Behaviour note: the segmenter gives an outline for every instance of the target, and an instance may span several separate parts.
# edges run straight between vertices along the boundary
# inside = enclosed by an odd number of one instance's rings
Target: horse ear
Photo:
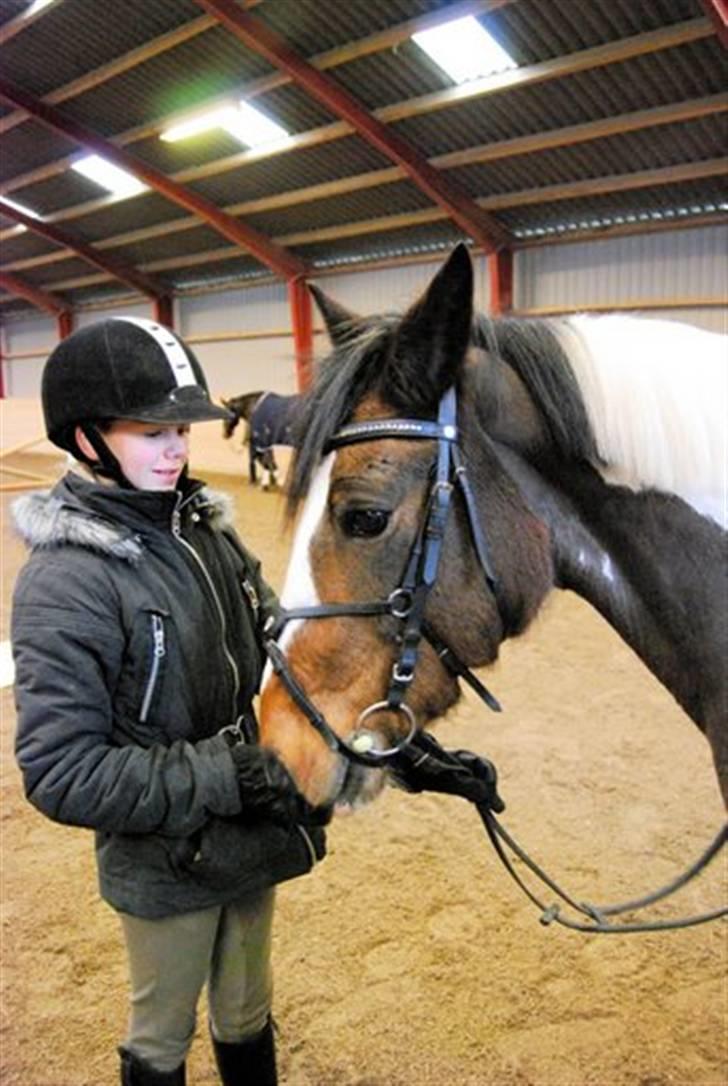
[[[411,402],[412,391],[416,389],[418,399],[426,398],[428,407],[437,402],[444,391],[455,382],[462,367],[470,340],[473,312],[473,271],[471,259],[466,246],[462,243],[457,245],[448,259],[438,272],[423,295],[404,316],[396,333],[388,376],[394,385],[407,393]]]
[[[318,287],[313,284],[309,284],[309,289],[324,320],[331,341],[334,346],[339,346],[348,341],[361,325],[362,318],[335,302]]]

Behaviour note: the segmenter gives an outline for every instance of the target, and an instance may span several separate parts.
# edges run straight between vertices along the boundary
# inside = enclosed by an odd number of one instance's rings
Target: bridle
[[[467,682],[491,710],[500,711],[500,703],[434,631],[424,618],[426,602],[437,576],[454,489],[460,493],[478,563],[505,627],[504,608],[485,535],[476,514],[476,504],[458,440],[456,391],[451,386],[440,399],[437,421],[412,418],[383,418],[347,423],[327,442],[324,452],[356,443],[387,438],[437,441],[437,452],[424,514],[410,552],[401,583],[382,601],[330,603],[283,610],[265,626],[265,648],[272,666],[288,693],[330,749],[350,761],[371,768],[383,768],[411,744],[417,730],[415,715],[404,699],[414,677],[422,638],[429,642],[449,672]],[[293,672],[277,641],[288,622],[298,619],[319,619],[338,616],[386,616],[399,621],[398,648],[386,697],[361,711],[351,744],[338,735],[310,699]],[[476,807],[499,860],[529,899],[541,909],[541,921],[588,933],[629,933],[688,927],[728,915],[726,907],[683,919],[616,924],[612,918],[639,910],[669,896],[699,874],[728,841],[728,825],[723,826],[702,856],[680,876],[652,894],[616,905],[598,906],[573,898],[533,860],[497,820],[492,810],[482,804]],[[406,719],[407,733],[400,741],[384,749],[375,749],[371,734],[362,727],[370,717],[382,712],[398,713]],[[504,845],[545,885],[581,918],[574,920],[562,915],[559,904],[546,905],[529,889],[505,851]]]
[[[414,678],[422,638],[429,642],[450,673],[464,679],[493,711],[501,711],[497,700],[425,621],[425,605],[437,576],[454,489],[461,494],[475,552],[486,583],[500,611],[499,592],[486,538],[477,517],[476,504],[458,440],[456,391],[453,386],[444,393],[439,404],[437,421],[414,418],[369,419],[344,425],[328,441],[324,452],[356,443],[388,438],[437,441],[437,450],[424,514],[411,548],[400,584],[383,601],[328,603],[283,610],[266,628],[265,648],[273,668],[287,692],[331,750],[361,765],[381,768],[404,750],[411,742],[417,730],[416,717],[404,698]],[[287,623],[297,619],[319,619],[340,616],[386,616],[396,619],[399,627],[396,639],[399,646],[386,697],[361,711],[351,744],[336,733],[310,699],[292,671],[278,641]],[[408,730],[400,741],[384,749],[376,749],[371,733],[363,728],[368,719],[385,711],[403,716]]]

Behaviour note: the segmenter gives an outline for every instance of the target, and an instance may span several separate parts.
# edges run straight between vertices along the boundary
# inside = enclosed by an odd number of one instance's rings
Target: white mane
[[[618,315],[598,316],[578,315],[554,326],[574,370],[604,464],[600,471],[606,481],[628,486],[635,490],[654,488],[678,495],[702,514],[728,528],[728,338],[679,322]]]

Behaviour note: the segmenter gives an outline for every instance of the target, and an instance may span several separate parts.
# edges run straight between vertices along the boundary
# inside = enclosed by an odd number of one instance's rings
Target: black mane
[[[365,327],[335,349],[321,365],[312,388],[302,402],[294,438],[296,451],[288,486],[288,507],[291,514],[306,495],[313,473],[320,462],[327,442],[352,415],[357,405],[367,393],[378,392],[397,409],[411,415],[419,415],[419,411],[406,403],[393,402],[401,397],[385,386],[383,376],[389,345],[401,319],[400,315],[387,314],[367,321]],[[498,357],[513,369],[523,382],[543,416],[558,455],[566,459],[597,461],[596,444],[581,394],[569,362],[550,321],[524,318],[489,318],[479,314],[474,318],[471,340],[472,345]]]

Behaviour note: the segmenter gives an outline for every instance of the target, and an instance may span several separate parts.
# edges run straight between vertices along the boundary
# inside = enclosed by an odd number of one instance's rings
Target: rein
[[[368,420],[344,425],[328,442],[324,452],[355,443],[386,438],[438,441],[433,478],[421,525],[413,544],[402,581],[385,600],[312,605],[281,611],[279,618],[269,620],[265,630],[265,648],[273,668],[292,699],[332,751],[369,768],[383,768],[410,745],[418,729],[415,715],[404,699],[414,675],[422,638],[429,642],[445,667],[454,675],[468,683],[491,710],[501,711],[499,702],[426,622],[424,613],[428,595],[436,580],[454,488],[461,494],[472,540],[484,578],[502,618],[498,585],[485,536],[477,516],[475,499],[458,442],[456,393],[453,386],[441,397],[437,421],[405,418]],[[340,737],[305,693],[277,642],[287,623],[297,619],[387,615],[400,621],[398,657],[393,665],[387,697],[361,711],[351,744]],[[612,923],[609,918],[644,908],[674,893],[701,872],[728,841],[728,824],[724,825],[701,857],[679,877],[645,897],[614,905],[599,906],[579,901],[562,889],[525,851],[500,824],[489,806],[475,804],[493,848],[508,872],[528,898],[541,909],[541,924],[555,923],[573,930],[596,934],[645,932],[693,926],[728,915],[728,907],[681,919],[635,923]],[[403,716],[408,730],[403,738],[386,749],[374,748],[371,734],[361,728],[369,718],[380,712],[392,712]],[[546,905],[528,888],[506,853],[505,845],[534,875],[582,918],[581,922],[561,915],[559,904]]]

